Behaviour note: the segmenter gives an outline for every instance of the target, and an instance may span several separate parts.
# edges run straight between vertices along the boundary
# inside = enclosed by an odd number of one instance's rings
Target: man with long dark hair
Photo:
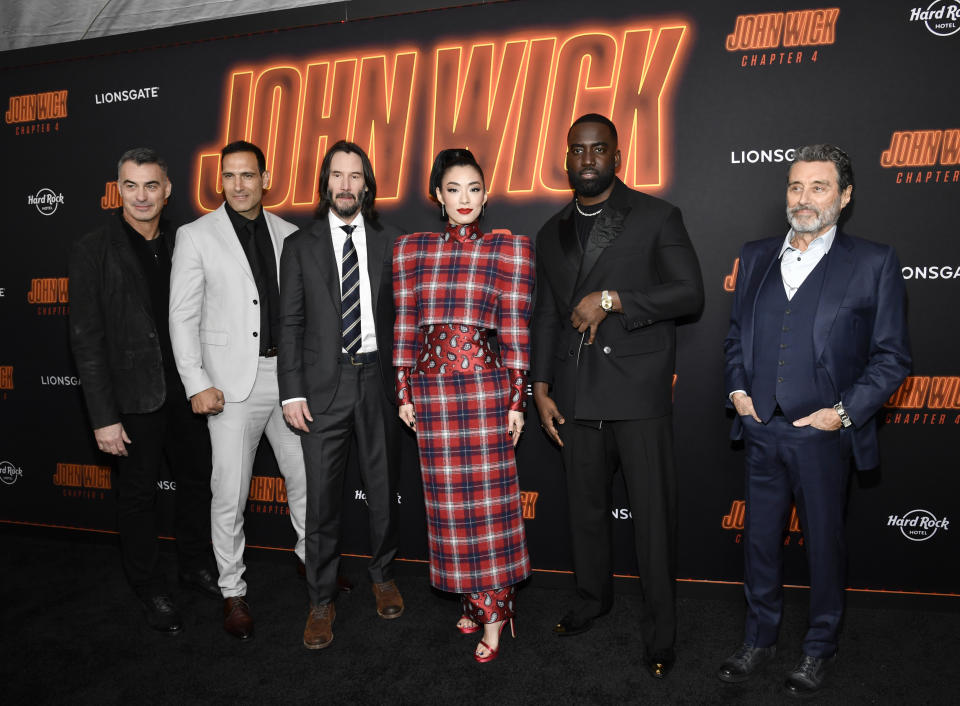
[[[315,223],[288,238],[280,262],[281,318],[279,379],[284,418],[301,436],[307,476],[306,567],[310,606],[302,643],[309,649],[323,649],[333,641],[344,474],[351,449],[355,448],[369,512],[371,555],[369,574],[379,616],[388,620],[401,616],[405,605],[393,578],[392,561],[397,552],[396,509],[398,420],[392,403],[393,377],[390,356],[394,315],[391,281],[393,242],[401,230],[380,223],[375,208],[376,182],[368,156],[355,144],[340,140],[324,155],[318,188],[320,198]]]

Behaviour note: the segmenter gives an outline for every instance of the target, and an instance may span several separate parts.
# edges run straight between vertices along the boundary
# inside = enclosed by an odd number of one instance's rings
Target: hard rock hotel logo
[[[750,68],[794,64],[815,63],[820,59],[818,47],[835,44],[837,27],[840,11],[839,7],[737,15],[733,30],[726,38],[725,47],[728,52],[741,54],[739,61],[740,68]]]
[[[44,278],[35,278],[31,280],[31,287],[27,295],[27,302],[37,306],[37,316],[44,316],[69,315],[69,277],[46,277]]]
[[[57,90],[46,92],[34,93],[8,97],[8,106],[5,112],[5,121],[7,125],[15,125],[15,135],[40,134],[60,130],[60,121],[68,116],[68,90]]]
[[[746,506],[745,500],[733,500],[729,512],[721,518],[721,529],[735,531],[735,542],[739,544],[743,541],[743,534]],[[787,533],[784,537],[784,546],[802,546],[804,543],[797,510],[795,506],[791,510],[790,518],[786,527]]]
[[[289,516],[289,508],[287,504],[287,494],[283,477],[277,476],[258,476],[254,475],[251,479],[249,491],[247,508],[250,513],[281,515]]]
[[[488,170],[488,190],[519,198],[531,196],[569,198],[569,186],[564,167],[565,133],[575,116],[589,111],[609,114],[618,127],[623,160],[622,179],[630,186],[654,192],[665,187],[670,175],[672,97],[689,44],[690,24],[682,19],[666,19],[656,22],[632,23],[574,32],[531,31],[481,40],[444,41],[431,50],[401,47],[371,49],[354,55],[319,55],[291,62],[236,66],[225,78],[220,142],[201,149],[194,161],[195,204],[210,211],[223,202],[219,190],[219,146],[240,138],[263,146],[273,181],[263,205],[307,210],[314,205],[320,164],[328,145],[343,137],[359,144],[369,153],[377,175],[378,202],[395,201],[422,190],[422,178],[409,167],[414,153],[427,165],[438,149],[456,144],[470,148]]]
[[[960,181],[960,129],[932,129],[930,130],[909,130],[893,132],[889,147],[881,153],[880,163],[883,168],[894,170],[896,183],[913,185],[956,184]]]
[[[900,425],[921,425],[934,426],[950,424],[960,426],[960,376],[908,376],[897,390],[884,405],[881,415],[883,424]]]
[[[103,500],[107,491],[111,489],[111,466],[69,463],[57,463],[55,472],[52,479],[53,485],[60,488],[63,497]]]

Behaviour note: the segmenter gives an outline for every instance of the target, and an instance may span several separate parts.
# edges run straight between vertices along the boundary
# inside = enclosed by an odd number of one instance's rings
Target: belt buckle
[[[356,367],[360,367],[364,364],[355,358],[354,354],[348,354],[351,365]]]

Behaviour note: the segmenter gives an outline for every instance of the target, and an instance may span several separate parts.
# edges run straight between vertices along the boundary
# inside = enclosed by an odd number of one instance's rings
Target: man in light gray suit
[[[225,146],[221,154],[221,180],[226,203],[218,209],[179,229],[172,263],[169,318],[171,341],[178,370],[195,413],[208,415],[213,457],[211,521],[213,545],[224,603],[224,629],[242,640],[253,636],[253,621],[245,598],[243,513],[246,504],[255,456],[261,437],[266,433],[285,483],[290,516],[297,538],[295,553],[303,561],[306,496],[303,457],[298,437],[286,426],[279,403],[277,368],[280,313],[278,271],[283,241],[297,227],[262,209],[262,196],[270,181],[262,150],[249,142],[238,141]]]

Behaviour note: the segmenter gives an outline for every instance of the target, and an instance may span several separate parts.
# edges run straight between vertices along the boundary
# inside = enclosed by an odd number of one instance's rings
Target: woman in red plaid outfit
[[[427,517],[431,584],[439,589],[462,594],[462,616],[456,626],[463,633],[485,632],[473,656],[485,663],[498,655],[500,634],[508,620],[513,628],[515,585],[530,575],[514,452],[524,425],[526,373],[529,367],[529,325],[534,277],[534,256],[529,238],[500,232],[483,233],[477,224],[487,198],[482,170],[469,150],[453,149],[439,152],[430,175],[430,190],[437,198],[446,227],[441,233],[414,233],[396,239],[393,260],[394,298],[397,312],[394,346],[398,401],[401,419],[417,433]],[[490,334],[495,331],[499,352],[491,345]]]

